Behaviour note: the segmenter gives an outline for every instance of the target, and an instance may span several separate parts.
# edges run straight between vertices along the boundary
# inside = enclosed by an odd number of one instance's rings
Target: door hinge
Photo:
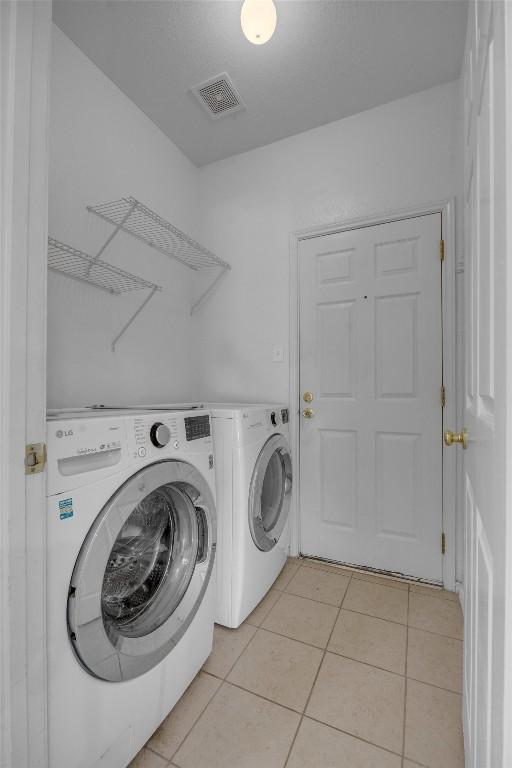
[[[25,474],[28,475],[39,473],[44,470],[46,463],[46,443],[32,443],[25,446]]]
[[[442,532],[441,537],[441,551],[443,555],[445,554],[446,550],[446,537],[444,532]]]
[[[445,255],[445,244],[443,239],[440,240],[439,253],[440,261],[444,263]]]
[[[444,408],[446,403],[446,393],[445,386],[441,385],[440,391],[440,395],[441,407]]]

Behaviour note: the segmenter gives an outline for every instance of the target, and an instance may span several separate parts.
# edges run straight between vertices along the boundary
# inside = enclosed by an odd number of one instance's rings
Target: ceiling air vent
[[[191,89],[210,116],[215,119],[246,109],[236,89],[227,73],[223,73],[195,86]]]

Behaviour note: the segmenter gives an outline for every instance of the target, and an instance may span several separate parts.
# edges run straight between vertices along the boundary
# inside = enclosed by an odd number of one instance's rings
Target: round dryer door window
[[[290,452],[287,440],[283,435],[275,434],[264,445],[259,455],[254,468],[249,493],[249,524],[253,540],[257,547],[263,551],[269,551],[276,545],[285,527],[291,504],[292,480],[292,468]]]
[[[130,478],[113,496],[98,516],[83,544],[72,577],[68,601],[68,623],[70,636],[77,658],[92,675],[111,681],[127,680],[146,672],[165,657],[183,635],[201,604],[212,571],[215,548],[215,512],[213,499],[207,483],[198,470],[185,462],[163,461],[149,466]]]

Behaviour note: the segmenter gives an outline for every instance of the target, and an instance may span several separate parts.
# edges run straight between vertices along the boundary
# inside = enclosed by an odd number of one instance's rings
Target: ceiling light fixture
[[[273,0],[244,0],[241,12],[241,25],[243,33],[250,42],[256,45],[260,45],[269,41],[274,33],[277,21],[277,15],[275,6]]]

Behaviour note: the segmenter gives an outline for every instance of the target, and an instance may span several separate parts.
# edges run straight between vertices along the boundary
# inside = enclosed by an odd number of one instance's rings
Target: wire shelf
[[[48,267],[53,270],[64,274],[77,280],[91,284],[112,294],[117,294],[144,289],[161,290],[161,287],[119,268],[102,261],[97,257],[93,257],[53,238],[48,237]]]
[[[176,259],[194,270],[201,270],[215,268],[230,269],[230,265],[178,229],[133,197],[126,197],[121,199],[93,206],[88,206],[88,210],[122,230],[162,253]]]

